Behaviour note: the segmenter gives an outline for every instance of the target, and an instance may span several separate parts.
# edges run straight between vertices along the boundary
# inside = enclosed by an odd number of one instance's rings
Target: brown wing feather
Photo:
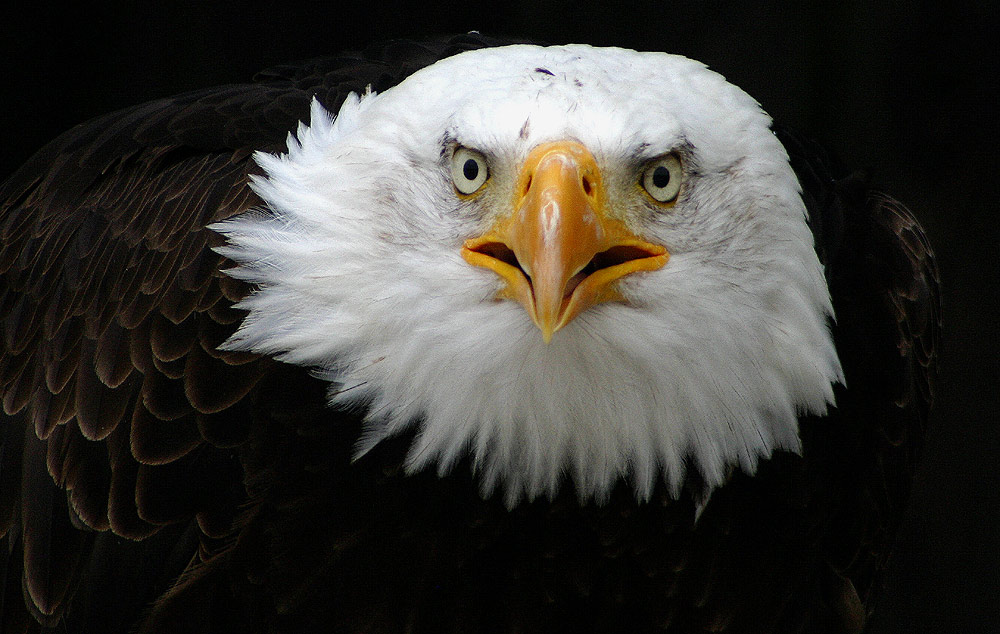
[[[836,314],[833,329],[847,384],[836,390],[837,405],[827,418],[802,421],[801,434],[805,445],[811,521],[829,566],[829,584],[834,596],[839,596],[837,612],[849,623],[861,620],[876,607],[882,588],[881,572],[892,550],[895,533],[903,514],[922,444],[932,399],[939,345],[940,317],[939,278],[933,253],[920,226],[905,207],[885,195],[871,190],[864,175],[849,170],[820,146],[778,126],[775,131],[789,153],[791,164],[800,179],[818,254],[824,264]]]
[[[937,373],[936,363],[940,348],[941,309],[940,302],[940,276],[933,253],[926,235],[910,211],[899,202],[884,194],[877,193],[872,196],[870,204],[877,219],[894,236],[897,247],[894,282],[889,297],[898,326],[897,343],[901,364],[900,381],[896,405],[905,409],[912,408],[924,415],[934,398]]]
[[[941,331],[940,279],[935,257],[924,232],[910,211],[899,202],[880,192],[872,192],[866,205],[874,227],[873,238],[885,260],[875,264],[883,271],[880,307],[889,331],[882,370],[887,378],[875,384],[886,386],[876,403],[882,404],[875,412],[874,434],[870,441],[877,453],[868,483],[872,508],[868,509],[869,530],[859,546],[870,555],[862,578],[870,576],[871,584],[865,589],[859,586],[869,612],[875,609],[883,590],[881,573],[893,551],[894,539],[904,512],[926,434],[929,411],[934,399]]]
[[[169,203],[131,186],[129,172],[147,170],[147,157],[140,151],[109,169],[94,166],[94,179],[77,206],[65,207],[63,216],[54,214],[43,182],[22,201],[16,213],[36,213],[37,223],[23,226],[31,236],[4,275],[7,289],[26,289],[15,303],[3,354],[11,359],[4,371],[5,410],[11,416],[23,411],[28,433],[23,460],[20,521],[25,591],[33,615],[49,626],[61,617],[79,564],[90,541],[69,523],[71,515],[82,525],[136,539],[151,535],[160,524],[190,517],[214,501],[204,494],[213,480],[193,481],[205,470],[194,470],[183,460],[201,440],[194,417],[197,408],[185,397],[185,389],[198,394],[197,380],[210,380],[212,366],[243,369],[223,371],[231,388],[222,407],[240,398],[259,375],[256,362],[234,367],[203,353],[187,359],[197,344],[197,320],[210,318],[206,312],[186,320],[216,282],[218,259],[199,270],[211,272],[199,285],[177,274],[196,259],[186,253],[207,251],[205,230],[196,225],[205,212],[183,208],[185,204],[202,203],[204,198],[179,196]],[[150,461],[142,450],[147,444],[132,443],[132,424],[164,413],[146,404],[165,401],[157,386],[171,385],[173,406],[162,419],[188,415],[166,433],[170,437],[183,436],[171,449],[156,441],[156,462],[173,464],[191,477],[178,479],[139,464]],[[166,357],[177,368],[174,382],[172,368],[156,364],[133,364],[130,350],[148,348],[152,344],[132,340],[153,331],[172,348],[158,347],[152,358]],[[207,158],[189,158],[161,188],[197,187]],[[244,188],[248,164],[234,165],[223,175],[231,188]],[[159,232],[150,239],[128,219],[147,215]],[[116,319],[123,298],[130,307],[138,295],[145,296],[140,310],[132,310],[129,321]],[[214,217],[226,217],[254,203],[251,197],[237,196],[243,206],[215,209]],[[183,379],[185,368],[204,363],[208,368]],[[37,275],[51,280],[47,286],[36,283]],[[119,190],[110,184],[119,179],[127,184]],[[163,427],[175,422],[157,419]],[[182,278],[188,288],[178,288]]]
[[[165,523],[177,521],[211,507],[220,497],[213,489],[228,493],[233,476],[195,467],[211,461],[196,420],[198,412],[219,411],[239,400],[260,376],[261,363],[245,356],[237,366],[202,351],[198,331],[215,329],[209,309],[224,299],[218,270],[221,259],[208,249],[209,235],[204,224],[242,211],[258,202],[247,190],[248,152],[237,161],[231,148],[191,151],[163,131],[179,125],[173,113],[181,106],[189,119],[208,109],[218,118],[255,96],[253,86],[229,90],[224,100],[163,101],[85,125],[47,147],[5,185],[2,193],[5,234],[3,283],[6,312],[2,356],[5,412],[26,424],[22,478],[7,477],[4,498],[19,497],[25,590],[32,613],[51,626],[62,616],[77,565],[88,542],[68,522],[71,516],[81,525],[135,539],[147,537]],[[139,136],[156,132],[162,146],[146,147]],[[198,380],[226,387],[218,397]],[[4,454],[20,450],[5,441]],[[223,476],[220,486],[210,476]]]

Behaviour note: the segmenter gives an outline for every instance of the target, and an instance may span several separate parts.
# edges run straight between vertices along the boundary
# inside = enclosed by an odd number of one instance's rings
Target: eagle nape
[[[674,55],[595,47],[514,45],[472,34],[273,68],[256,81],[178,95],[96,118],[53,140],[0,186],[2,449],[0,453],[0,629],[4,632],[690,632],[857,633],[878,604],[883,574],[908,493],[934,392],[939,332],[938,272],[924,232],[904,205],[870,188],[819,147],[773,122],[754,99],[699,63]]]

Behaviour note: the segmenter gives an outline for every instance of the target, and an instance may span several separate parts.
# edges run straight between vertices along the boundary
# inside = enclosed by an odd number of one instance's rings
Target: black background
[[[822,141],[850,163],[869,170],[884,189],[908,204],[924,225],[938,254],[943,279],[945,332],[941,382],[925,454],[890,575],[890,593],[870,630],[875,633],[1000,631],[1000,448],[997,347],[998,251],[997,100],[1000,12],[993,2],[778,2],[744,3],[685,0],[674,2],[515,1],[484,4],[470,1],[452,6],[367,2],[299,4],[266,1],[78,6],[57,3],[0,9],[0,179],[49,139],[89,117],[157,97],[215,84],[244,81],[268,65],[360,48],[378,39],[475,31],[562,43],[573,41],[679,53],[704,61],[757,98],[771,115]]]

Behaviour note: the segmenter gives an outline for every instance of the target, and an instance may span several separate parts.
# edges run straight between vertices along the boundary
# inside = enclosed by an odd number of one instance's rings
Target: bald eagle
[[[148,103],[83,123],[42,149],[0,188],[3,425],[0,458],[0,618],[5,632],[859,632],[876,602],[931,402],[938,333],[937,271],[925,236],[911,214],[815,147],[775,125],[752,98],[697,62],[667,54],[575,46],[502,45],[472,33],[442,42],[405,43],[263,72],[253,84],[222,86]]]

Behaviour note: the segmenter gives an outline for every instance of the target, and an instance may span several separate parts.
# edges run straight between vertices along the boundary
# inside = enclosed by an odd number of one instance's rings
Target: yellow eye
[[[484,156],[478,152],[462,147],[458,147],[453,154],[451,164],[451,172],[454,185],[459,192],[466,195],[471,195],[480,189],[489,177],[487,164]]]
[[[651,197],[658,202],[667,203],[675,200],[680,190],[682,178],[682,170],[679,158],[672,153],[650,162],[645,169],[642,175],[642,186]]]

